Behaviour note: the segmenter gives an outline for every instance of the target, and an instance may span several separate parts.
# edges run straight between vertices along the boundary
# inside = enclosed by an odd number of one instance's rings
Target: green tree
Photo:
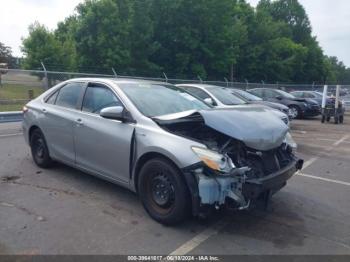
[[[150,57],[159,49],[160,45],[154,37],[154,33],[153,18],[151,13],[152,7],[152,0],[145,0],[141,1],[133,1],[133,16],[131,20],[130,37],[130,63],[129,65],[131,74],[136,75],[157,76],[162,70],[162,66],[150,61]]]
[[[204,78],[221,78],[229,75],[230,71],[231,65],[236,63],[235,56],[236,41],[234,37],[233,25],[235,1],[231,0],[223,0],[219,1],[211,0],[159,0],[153,2],[152,14],[154,19],[154,36],[156,41],[160,43],[160,47],[151,59],[155,63],[162,66],[166,72],[174,76],[192,78],[198,75]],[[236,27],[240,26],[237,22]]]
[[[13,68],[15,65],[15,59],[12,54],[12,49],[4,44],[0,42],[0,63],[5,63],[9,66],[7,67]]]
[[[63,49],[61,43],[55,38],[54,33],[48,30],[45,26],[36,22],[29,26],[29,36],[23,40],[22,45],[23,43],[22,50],[25,57],[23,63],[23,67],[26,69],[34,69],[41,68],[41,62],[47,65],[60,65],[64,64],[63,53]]]
[[[118,70],[125,70],[130,64],[130,34],[132,11],[131,0],[121,0],[117,1],[111,0],[102,0],[98,1],[88,0],[77,7],[77,22],[75,36],[78,63],[80,68],[91,68],[95,70],[98,68],[107,72],[111,72],[111,68],[114,67]]]

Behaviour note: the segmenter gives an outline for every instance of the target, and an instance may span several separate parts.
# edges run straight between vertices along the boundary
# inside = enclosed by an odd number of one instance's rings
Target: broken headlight
[[[284,143],[288,145],[294,150],[298,149],[297,148],[297,144],[296,143],[289,132],[288,132],[285,137],[284,142]]]
[[[226,155],[221,154],[217,152],[205,148],[197,147],[192,147],[193,152],[199,157],[206,166],[216,171],[227,173],[231,171],[235,166],[230,158]]]

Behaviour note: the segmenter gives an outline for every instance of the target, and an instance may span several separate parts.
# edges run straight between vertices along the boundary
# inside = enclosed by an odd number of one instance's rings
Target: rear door
[[[103,108],[115,106],[124,106],[113,90],[109,87],[103,84],[97,83],[89,83],[86,89],[79,115],[76,119],[75,128],[76,164],[80,167],[109,178],[122,182],[128,183],[129,179],[129,166],[131,142],[134,129],[134,123],[124,123],[120,121],[102,118],[99,114]]]
[[[73,131],[74,122],[79,112],[77,108],[83,94],[85,82],[70,82],[63,86],[49,97],[41,110],[43,115],[40,119],[40,124],[46,138],[51,156],[54,158],[69,164],[75,164],[74,136]]]

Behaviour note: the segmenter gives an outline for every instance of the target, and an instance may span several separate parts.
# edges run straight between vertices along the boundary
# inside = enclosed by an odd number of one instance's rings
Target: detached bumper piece
[[[303,165],[303,160],[298,159],[293,161],[287,166],[278,171],[267,176],[261,178],[247,179],[242,186],[242,195],[248,199],[255,199],[259,198],[262,194],[267,192],[271,195],[286,185],[286,181],[298,170],[301,170]]]

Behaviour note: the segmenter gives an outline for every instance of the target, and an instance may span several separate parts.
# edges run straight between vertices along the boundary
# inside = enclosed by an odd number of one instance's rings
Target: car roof
[[[148,80],[142,79],[124,78],[108,78],[104,77],[100,78],[96,77],[88,77],[86,78],[74,78],[67,81],[77,81],[96,82],[101,82],[108,83],[112,82],[117,84],[120,83],[134,83],[132,84],[139,83],[158,84],[165,84],[169,85],[170,84],[162,81]]]
[[[185,87],[187,86],[192,87],[196,87],[201,89],[216,88],[227,88],[223,86],[212,85],[208,84],[202,84],[194,83],[192,84],[178,84],[175,86],[181,86]]]

